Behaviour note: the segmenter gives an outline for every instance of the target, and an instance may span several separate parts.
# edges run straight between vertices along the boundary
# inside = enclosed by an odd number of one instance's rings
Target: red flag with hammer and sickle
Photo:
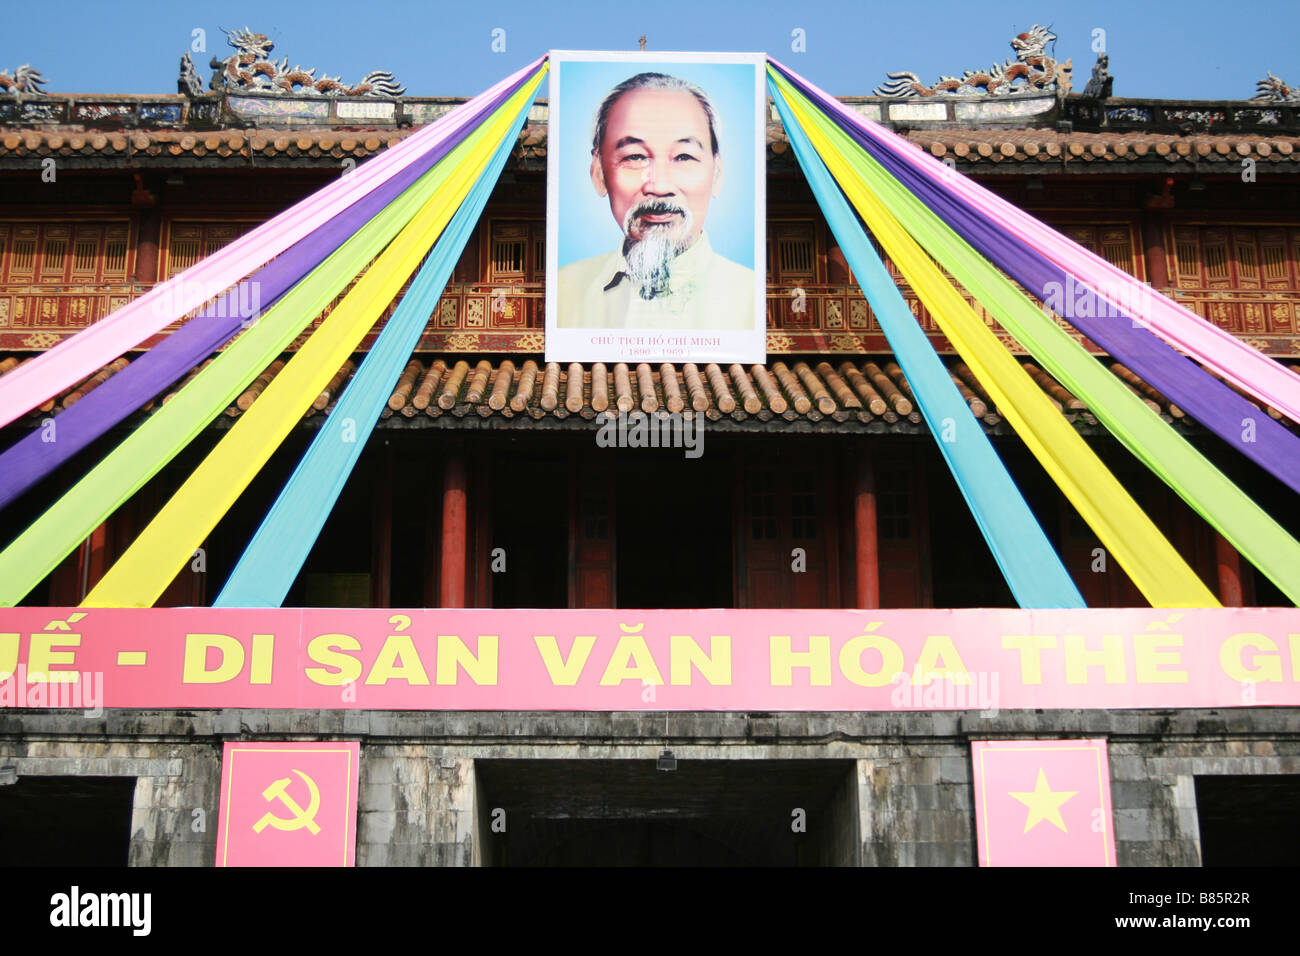
[[[322,742],[300,743],[256,742],[228,743],[224,746],[216,866],[349,866],[355,864],[356,810],[358,791],[359,742]]]

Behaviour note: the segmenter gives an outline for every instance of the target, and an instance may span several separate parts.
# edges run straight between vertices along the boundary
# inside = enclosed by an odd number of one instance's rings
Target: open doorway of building
[[[20,776],[15,784],[0,787],[0,866],[41,867],[121,867],[128,866],[133,798],[136,782],[135,777],[82,777]]]
[[[680,450],[621,452],[617,465],[616,606],[624,608],[725,608],[734,606],[732,525],[734,494],[731,458],[716,452],[695,460],[685,459]]]
[[[491,606],[495,608],[563,608],[568,606],[567,586],[570,464],[569,454],[565,448],[511,441],[493,457],[491,476],[491,536],[489,553],[480,557],[490,565]]]
[[[1300,862],[1300,775],[1209,775],[1195,777],[1195,787],[1203,866],[1297,866]]]
[[[856,865],[859,855],[857,779],[853,760],[680,760],[673,771],[658,770],[656,760],[586,760],[477,760],[478,838],[484,866],[739,866]]]

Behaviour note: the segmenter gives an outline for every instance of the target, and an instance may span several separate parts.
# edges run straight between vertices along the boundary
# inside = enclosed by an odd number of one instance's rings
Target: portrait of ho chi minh
[[[755,271],[715,253],[704,227],[711,199],[719,195],[724,181],[714,108],[705,92],[693,83],[661,73],[646,72],[630,77],[610,91],[597,110],[589,176],[598,196],[608,199],[611,212],[624,237],[618,249],[563,266],[558,272],[558,328],[670,329],[753,329],[755,322]]]

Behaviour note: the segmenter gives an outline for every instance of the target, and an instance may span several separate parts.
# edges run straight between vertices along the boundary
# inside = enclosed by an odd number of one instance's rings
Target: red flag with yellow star
[[[972,741],[979,862],[981,866],[1116,866],[1107,748],[1105,739]]]

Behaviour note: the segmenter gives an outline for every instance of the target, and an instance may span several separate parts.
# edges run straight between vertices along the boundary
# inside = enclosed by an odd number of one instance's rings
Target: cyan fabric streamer
[[[249,321],[271,307],[280,297],[443,158],[528,80],[526,75],[477,108],[466,113],[447,134],[398,173],[225,294],[216,307],[203,312],[54,419],[57,441],[47,441],[45,428],[34,430],[0,455],[0,509],[166,388],[230,339]]]
[[[1206,427],[1296,491],[1300,491],[1300,438],[1141,325],[1142,315],[1133,318],[1103,300],[1082,281],[1062,269],[1027,242],[999,227],[986,216],[924,173],[918,165],[907,162],[840,117],[823,98],[813,93],[801,79],[782,70],[786,78],[909,190],[946,221],[953,230],[1025,288],[1047,301],[1054,291],[1062,300],[1054,310],[1081,332]]]
[[[1004,466],[906,304],[895,283],[872,248],[859,221],[778,90],[769,77],[769,88],[798,160],[824,214],[911,385],[922,413],[935,437],[953,435],[952,440],[938,440],[938,446],[1018,603],[1025,608],[1085,607],[1085,603]]]
[[[280,607],[365,447],[362,441],[344,441],[341,434],[347,421],[357,434],[370,434],[420,337],[510,155],[531,105],[527,102],[481,176],[444,231],[399,304],[248,545],[213,606],[218,607]]]

